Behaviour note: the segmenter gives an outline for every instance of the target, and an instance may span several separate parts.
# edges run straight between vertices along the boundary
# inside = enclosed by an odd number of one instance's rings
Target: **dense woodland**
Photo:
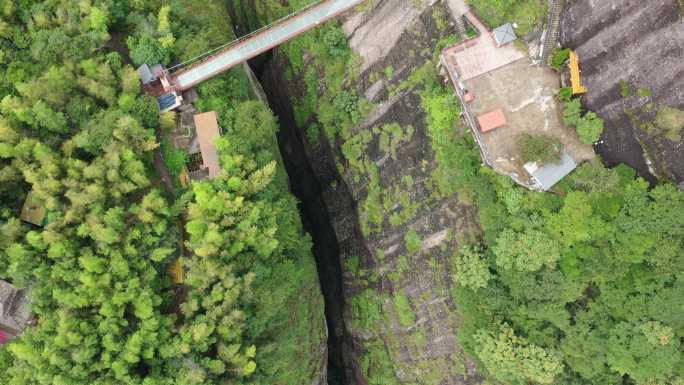
[[[199,87],[199,109],[218,111],[225,134],[218,145],[225,174],[213,181],[193,184],[189,191],[164,192],[152,162],[159,119],[155,100],[142,96],[133,64],[181,61],[231,37],[223,4],[211,0],[59,1],[2,0],[0,12],[0,277],[30,288],[37,325],[0,350],[0,383],[10,385],[61,384],[299,384],[312,373],[303,345],[315,346],[325,340],[322,309],[308,237],[303,234],[274,142],[276,122],[268,108],[252,99],[243,73],[235,71]],[[625,165],[608,170],[598,162],[585,164],[551,193],[531,193],[481,167],[475,144],[457,120],[459,107],[430,62],[416,71],[402,87],[418,88],[435,155],[434,190],[440,196],[456,196],[478,208],[481,234],[465,238],[453,256],[451,274],[458,287],[451,293],[464,321],[457,335],[491,383],[682,385],[684,381],[684,194],[669,184],[650,186]],[[348,142],[346,155],[358,152],[350,130],[371,107],[353,89],[355,61],[338,26],[329,24],[284,47],[291,62],[289,77],[306,70],[307,92],[294,108],[300,122],[314,116],[319,123],[310,137]],[[28,227],[17,220],[24,197],[31,189],[49,212],[46,228]],[[187,299],[180,305],[166,269],[182,252],[179,241],[187,247]],[[398,384],[386,354],[363,361],[371,384]],[[280,2],[268,1],[254,14],[245,13],[254,27],[289,12]],[[530,0],[517,9],[496,1],[501,11],[538,20]],[[405,309],[403,323],[414,323],[406,298],[396,297],[397,308]],[[366,202],[369,232],[380,208]],[[368,306],[353,309],[354,317],[371,320]],[[305,51],[314,58],[307,68],[301,60]],[[327,74],[325,84],[315,80],[319,73]],[[494,12],[486,19],[507,18]]]
[[[481,231],[478,236],[465,235],[451,260],[451,275],[457,287],[451,292],[463,321],[457,336],[470,356],[477,360],[489,383],[524,384],[678,385],[684,383],[684,361],[682,343],[684,336],[684,193],[668,182],[652,187],[625,165],[608,170],[598,160],[583,165],[548,194],[528,191],[482,166],[475,142],[458,120],[460,105],[434,68],[440,49],[457,38],[451,37],[437,43],[433,60],[416,70],[394,90],[418,89],[436,161],[432,179],[436,194],[445,197],[454,196],[477,207]],[[338,149],[348,175],[357,175],[368,184],[367,198],[360,208],[360,220],[370,223],[367,234],[391,219],[385,216],[381,206],[370,202],[385,192],[377,183],[377,168],[362,155],[368,143],[377,140],[374,132],[357,132],[352,127],[369,108],[354,88],[356,57],[336,44],[334,26],[314,31],[284,46],[292,77],[306,81],[305,91],[293,106],[302,130],[312,118],[321,124],[309,126],[311,144],[319,140],[318,127],[332,143],[342,143]],[[517,2],[474,0],[470,2],[492,26],[515,19],[526,32],[543,18],[544,10],[536,1]],[[388,385],[401,383],[396,374],[399,369],[382,346],[368,344],[360,362],[370,384]],[[383,325],[381,293],[368,289],[351,299],[352,320],[369,332]],[[583,115],[579,99],[570,99],[562,89],[558,99],[566,103],[565,122],[575,127],[584,143],[594,143],[602,131],[602,122],[591,111]],[[247,12],[248,19],[266,22],[288,12],[274,2],[255,14]],[[402,325],[411,326],[416,320],[405,297],[397,296],[393,299]],[[407,250],[415,243],[416,232],[409,231],[406,238]],[[304,52],[314,57],[306,64],[300,62]],[[391,67],[375,78],[391,78]],[[432,384],[433,379],[425,377],[421,383]]]
[[[142,94],[134,65],[177,62],[229,40],[233,37],[225,5],[214,1],[7,1],[0,1],[0,228],[0,277],[22,287],[29,287],[37,325],[26,330],[19,339],[0,349],[0,383],[9,385],[30,384],[230,384],[271,383],[296,384],[316,371],[301,363],[301,346],[324,344],[322,307],[308,236],[304,236],[275,145],[276,122],[269,109],[253,99],[245,74],[238,69],[200,87],[199,110],[218,110],[224,134],[218,146],[225,172],[214,180],[192,184],[191,190],[164,191],[151,157],[159,147],[155,133],[161,123],[156,100]],[[30,190],[47,210],[47,224],[43,229],[23,224],[17,219],[24,199]],[[167,270],[170,263],[184,253],[188,277],[183,291],[172,285]]]

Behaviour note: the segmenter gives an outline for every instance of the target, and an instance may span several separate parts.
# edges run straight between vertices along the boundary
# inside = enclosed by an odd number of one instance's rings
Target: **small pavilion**
[[[492,34],[496,43],[497,47],[501,47],[502,46],[510,43],[516,40],[517,36],[511,23],[507,23],[493,30]]]

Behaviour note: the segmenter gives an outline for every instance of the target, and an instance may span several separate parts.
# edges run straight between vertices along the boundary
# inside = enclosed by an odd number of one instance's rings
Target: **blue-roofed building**
[[[183,97],[174,92],[169,92],[157,97],[160,112],[165,112],[170,111],[176,108],[182,104]]]
[[[528,163],[524,165],[525,170],[529,173],[536,187],[542,191],[547,191],[576,168],[577,164],[573,158],[567,153],[563,153],[560,161],[556,163],[541,165],[539,165],[535,162]]]

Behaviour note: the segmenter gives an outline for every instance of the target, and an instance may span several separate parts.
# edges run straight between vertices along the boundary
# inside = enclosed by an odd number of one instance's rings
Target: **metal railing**
[[[271,23],[251,32],[225,44],[203,53],[202,54],[168,68],[167,70],[170,74],[182,68],[204,62],[216,54],[233,47],[238,44],[247,40],[277,25],[293,18],[313,8],[326,1],[327,0],[318,0],[301,9],[287,15]]]
[[[453,74],[449,66],[442,53],[440,63],[445,70],[450,81],[458,97],[465,117],[471,132],[477,144],[480,151],[481,158],[484,164],[492,169],[499,174],[509,177],[515,181],[519,185],[529,189],[538,190],[537,186],[521,179],[517,173],[510,173],[501,169],[490,159],[491,157],[479,130],[479,125],[473,117],[465,101],[465,97],[458,74]]]

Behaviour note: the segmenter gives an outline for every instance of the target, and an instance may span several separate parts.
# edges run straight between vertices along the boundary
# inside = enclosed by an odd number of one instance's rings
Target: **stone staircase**
[[[458,34],[461,38],[463,40],[467,39],[467,29],[465,21],[465,16],[461,16],[457,18],[455,18],[455,28]]]
[[[547,28],[541,56],[542,63],[548,64],[555,49],[556,48],[560,31],[560,25],[562,14],[564,7],[565,0],[550,0],[550,4]]]

